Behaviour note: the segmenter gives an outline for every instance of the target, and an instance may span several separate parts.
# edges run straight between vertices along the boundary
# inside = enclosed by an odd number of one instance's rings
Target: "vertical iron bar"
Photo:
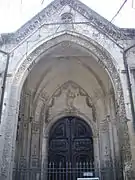
[[[89,167],[90,163],[91,162],[86,162],[86,172],[91,172],[91,169],[89,168],[90,166]]]
[[[77,161],[76,166],[76,176],[79,177],[78,174],[79,176],[79,166],[77,165],[79,165]]]
[[[60,161],[59,166],[59,180],[63,179],[61,178],[62,174],[62,166]]]
[[[83,170],[82,174],[84,174],[85,170],[85,162],[83,162]],[[86,172],[87,172],[87,171],[86,170]]]
[[[62,180],[66,180],[65,177],[65,168],[64,163],[62,169],[63,169],[62,174],[63,172],[62,179]]]
[[[83,163],[81,161],[81,176],[82,178],[83,170]]]
[[[55,176],[54,167],[54,161],[53,163],[52,169],[53,173],[53,180],[55,180]]]
[[[80,178],[81,176],[81,162],[79,163],[80,167]]]
[[[58,166],[56,163],[54,167],[55,171],[55,176],[54,174],[55,180],[57,180],[57,172],[59,167],[59,163]]]
[[[71,162],[69,162],[69,166],[70,176],[70,180],[72,180],[73,172],[72,174]]]
[[[52,180],[50,178],[50,174],[51,162],[49,163],[48,174],[48,180]]]
[[[68,180],[68,162],[66,162],[66,180]]]

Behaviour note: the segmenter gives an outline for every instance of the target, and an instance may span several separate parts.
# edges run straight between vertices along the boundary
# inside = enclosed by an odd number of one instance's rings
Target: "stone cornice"
[[[39,13],[35,16],[18,30],[14,33],[6,34],[2,34],[1,37],[3,43],[12,43],[17,44],[24,40],[27,37],[33,33],[44,24],[49,24],[48,22],[48,18],[54,14],[56,12],[63,7],[63,6],[68,5],[83,16],[87,19],[89,23],[88,24],[95,27],[97,29],[103,34],[105,34],[109,36],[115,40],[115,41],[123,39],[132,39],[134,34],[134,38],[135,36],[135,31],[134,29],[130,30],[121,29],[110,23],[109,21],[102,17],[94,11],[79,1],[77,0],[55,0],[49,5],[45,8]]]

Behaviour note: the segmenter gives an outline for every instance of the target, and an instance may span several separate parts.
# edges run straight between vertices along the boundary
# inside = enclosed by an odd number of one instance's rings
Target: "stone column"
[[[113,137],[116,135],[117,137],[117,131],[116,133],[114,136],[113,130],[113,128],[111,120],[109,115],[107,115],[107,120],[109,127],[109,132],[110,146],[110,155],[112,164],[113,172],[112,171],[114,180],[116,180],[116,165],[118,165],[114,163],[118,163],[120,159],[117,159],[116,160],[115,150],[115,146],[117,146],[119,145],[114,143],[114,138],[116,137]],[[120,156],[116,157],[119,158],[119,157]],[[118,162],[115,161],[117,160]],[[120,169],[119,170],[120,172]]]
[[[31,148],[30,157],[31,155],[30,159],[31,157],[30,166],[32,168],[40,168],[41,165],[40,150],[42,147],[40,143],[41,135],[41,126],[40,122],[37,122],[33,121],[32,124],[32,132],[31,137],[32,135],[31,140]]]
[[[41,171],[42,175],[41,173],[42,177],[41,175],[41,180],[45,180],[47,171],[48,161],[48,157],[47,159],[48,155],[48,136],[46,135],[43,136],[42,145],[42,162]]]
[[[110,146],[109,131],[109,124],[107,120],[107,118],[103,120],[101,120],[100,125],[100,154],[101,164],[100,162],[101,166],[101,175],[104,180],[108,180],[111,176],[112,178],[112,166],[111,159]]]
[[[100,131],[99,129],[100,133],[100,141],[101,155],[101,159],[106,161],[110,160],[110,146],[109,131],[109,124],[107,120],[108,119],[105,119],[101,121],[100,124]]]
[[[93,135],[94,149],[94,165],[97,178],[98,176],[101,177],[100,170],[100,151],[99,136],[99,132],[97,129],[97,133],[96,131],[94,135]]]
[[[17,163],[19,166],[19,168],[30,168],[30,161],[31,137],[31,123],[32,119],[31,117],[32,111],[30,107],[32,102],[32,94],[30,90],[29,92],[26,85],[25,85],[22,91],[20,102],[20,111],[19,115],[21,122],[19,130],[19,135],[21,139],[19,139],[19,146],[16,152],[15,157],[17,153],[18,154],[18,158],[16,159]]]

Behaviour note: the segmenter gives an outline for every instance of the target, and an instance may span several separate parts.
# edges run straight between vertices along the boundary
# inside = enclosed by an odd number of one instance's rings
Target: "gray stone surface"
[[[47,139],[50,127],[61,117],[67,115],[80,116],[92,127],[94,136],[94,143],[95,161],[100,163],[101,167],[103,158],[111,162],[110,157],[115,163],[115,159],[120,159],[121,153],[123,161],[122,163],[125,170],[125,174],[130,180],[130,173],[133,169],[131,164],[135,159],[134,147],[135,141],[133,134],[131,110],[128,90],[126,76],[123,72],[124,71],[123,56],[123,51],[135,43],[134,30],[119,29],[90,9],[78,1],[56,0],[16,32],[12,34],[1,35],[0,44],[1,49],[10,53],[10,61],[8,71],[10,75],[7,79],[4,100],[2,115],[2,121],[0,125],[0,180],[12,180],[12,170],[14,163],[14,156],[16,160],[16,153],[20,156],[26,158],[26,164],[29,159],[29,153],[34,153],[38,156],[43,155],[42,164],[47,155]],[[23,152],[15,152],[17,148],[16,136],[18,133],[18,116],[20,114],[23,124],[19,124],[23,129],[24,137],[22,142]],[[131,75],[131,83],[135,85],[135,80],[132,73],[135,66],[134,57],[135,48],[132,48],[127,55],[127,60],[130,68],[132,68]],[[73,19],[73,24],[63,24],[61,20],[61,15],[66,13],[69,14],[69,9]],[[42,123],[43,138],[41,150],[37,150],[37,139],[40,135],[39,130]],[[30,152],[25,148],[26,144],[35,151]],[[28,141],[32,135],[33,139],[32,144]],[[0,64],[3,64],[3,58],[0,58]],[[32,134],[30,133],[32,128]]]

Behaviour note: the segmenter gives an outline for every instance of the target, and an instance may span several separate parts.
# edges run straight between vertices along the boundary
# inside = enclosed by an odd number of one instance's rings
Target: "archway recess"
[[[74,115],[86,117],[93,128],[94,144],[96,151],[94,155],[95,161],[100,163],[101,167],[103,160],[109,161],[113,160],[113,166],[116,159],[120,160],[120,152],[122,152],[123,157],[123,161],[130,161],[130,151],[128,138],[123,95],[120,78],[118,73],[113,63],[114,61],[107,51],[101,47],[95,42],[78,34],[70,33],[63,33],[47,40],[36,48],[33,52],[29,53],[26,59],[20,60],[22,62],[16,71],[10,94],[11,97],[9,103],[11,105],[14,98],[14,107],[18,108],[18,100],[21,95],[20,112],[20,117],[21,121],[18,126],[23,127],[24,141],[22,141],[22,151],[18,151],[16,155],[16,159],[22,157],[24,158],[23,163],[31,167],[34,162],[39,163],[40,159],[42,163],[46,157],[46,133],[48,125],[54,122],[57,116],[70,115]],[[14,115],[11,135],[13,137],[13,146],[15,146],[16,129],[18,120]],[[99,144],[99,139],[103,143]],[[29,159],[34,156],[33,160]],[[27,144],[27,151],[25,148]]]

